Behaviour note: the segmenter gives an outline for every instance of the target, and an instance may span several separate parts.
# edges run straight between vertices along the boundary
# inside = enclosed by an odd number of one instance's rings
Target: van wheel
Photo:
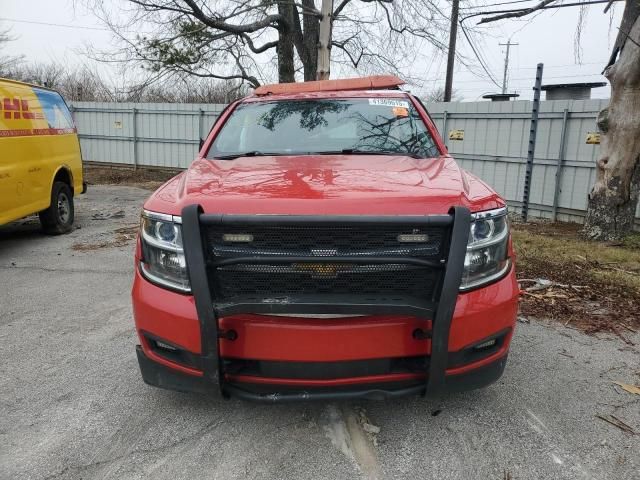
[[[72,230],[72,226],[74,219],[74,210],[73,195],[71,189],[66,183],[60,182],[54,182],[51,194],[51,202],[50,207],[39,214],[41,224],[45,233],[52,235],[57,235],[70,232]]]

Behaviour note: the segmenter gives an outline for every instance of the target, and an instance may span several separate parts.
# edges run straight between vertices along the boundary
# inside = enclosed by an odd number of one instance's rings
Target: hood
[[[451,157],[445,156],[428,159],[416,159],[404,156],[370,155],[319,155],[315,156],[282,156],[242,157],[232,160],[218,160],[196,159],[188,170],[163,185],[144,205],[149,210],[179,215],[184,206],[198,202],[207,213],[245,214],[275,214],[414,215],[446,213],[453,205],[464,205],[475,211],[495,208],[505,205],[501,198],[483,182],[462,170]]]

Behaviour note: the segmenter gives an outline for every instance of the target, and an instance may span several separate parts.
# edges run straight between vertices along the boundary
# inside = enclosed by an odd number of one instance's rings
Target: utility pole
[[[319,28],[318,51],[317,80],[328,80],[330,77],[330,60],[331,38],[332,22],[333,4],[333,0],[322,0],[321,11],[321,16]]]
[[[504,71],[502,87],[502,94],[507,94],[507,78],[509,58],[510,50],[510,46],[515,46],[520,44],[516,43],[511,43],[510,38],[506,44],[499,43],[500,46],[505,46],[507,47],[505,56]]]
[[[459,9],[459,0],[453,0],[452,5],[451,20],[448,55],[445,86],[444,97],[444,102],[451,102],[452,90],[453,74],[455,58],[456,43]]]

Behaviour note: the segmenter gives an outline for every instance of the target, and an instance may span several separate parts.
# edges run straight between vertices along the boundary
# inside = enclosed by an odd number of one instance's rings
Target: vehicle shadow
[[[0,226],[0,243],[10,241],[31,239],[34,238],[42,238],[46,236],[42,231],[40,223],[37,217],[29,217],[29,218],[16,221]]]

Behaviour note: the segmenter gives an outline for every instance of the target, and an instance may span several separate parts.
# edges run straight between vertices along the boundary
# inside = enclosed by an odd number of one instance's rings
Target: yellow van
[[[0,225],[38,212],[44,232],[51,234],[61,234],[71,231],[74,218],[74,195],[85,192],[86,186],[83,182],[82,160],[77,132],[70,112],[61,95],[51,89],[0,78]]]

